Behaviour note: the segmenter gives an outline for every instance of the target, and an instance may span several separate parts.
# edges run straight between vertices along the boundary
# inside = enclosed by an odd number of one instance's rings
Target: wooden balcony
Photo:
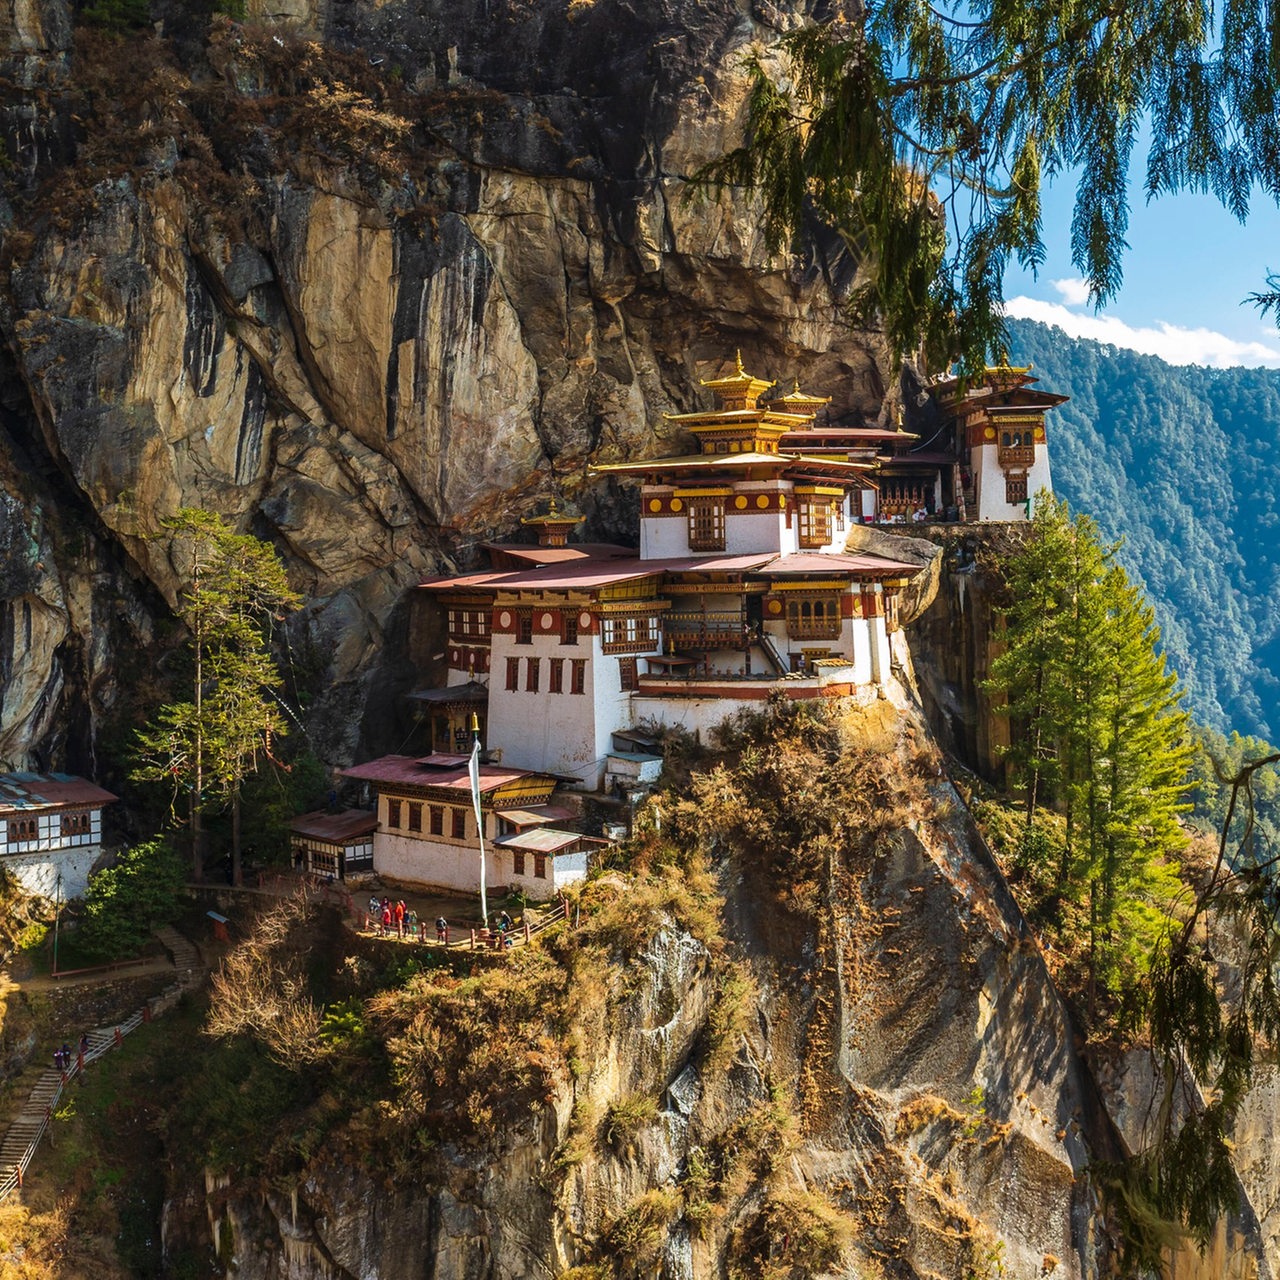
[[[998,447],[998,461],[1001,467],[1029,467],[1034,464],[1035,456],[1035,445]]]
[[[709,610],[705,611],[670,612],[666,614],[663,625],[665,635],[676,649],[700,652],[721,648],[740,648],[747,642],[749,630],[745,612],[738,610]]]

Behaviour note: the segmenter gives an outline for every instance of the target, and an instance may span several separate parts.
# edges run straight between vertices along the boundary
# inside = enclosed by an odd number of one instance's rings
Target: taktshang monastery
[[[777,692],[794,699],[841,696],[878,688],[888,677],[899,595],[918,567],[880,555],[845,551],[849,527],[864,522],[1025,520],[1035,493],[1051,487],[1044,415],[1066,397],[1038,391],[1028,369],[995,366],[978,385],[948,378],[933,384],[937,418],[929,440],[903,430],[832,423],[827,400],[793,391],[765,399],[774,384],[748,374],[739,358],[732,372],[702,383],[717,399],[713,409],[670,417],[696,444],[688,454],[594,467],[591,473],[639,484],[638,548],[568,541],[577,519],[557,507],[523,521],[538,542],[488,545],[487,571],[429,578],[419,587],[444,624],[444,683],[412,694],[430,739],[431,755],[390,755],[347,769],[344,776],[365,785],[374,809],[305,815],[294,823],[295,855],[310,871],[347,878],[368,870],[396,880],[467,892],[478,890],[477,834],[467,764],[474,731],[488,749],[479,775],[489,885],[544,898],[586,874],[592,851],[606,842],[577,832],[585,796],[635,797],[662,769],[655,734],[667,726],[702,733]]]
[[[545,898],[584,874],[604,839],[582,833],[585,799],[637,798],[661,771],[656,734],[665,726],[703,733],[776,692],[795,700],[876,690],[887,679],[900,592],[917,568],[881,555],[845,551],[851,524],[1026,520],[1035,493],[1051,489],[1045,415],[1067,398],[1037,390],[1029,369],[1000,365],[969,386],[950,376],[932,384],[935,412],[927,435],[833,420],[828,400],[793,391],[766,399],[774,384],[748,374],[739,358],[732,372],[702,383],[715,396],[715,408],[671,417],[696,447],[677,456],[595,467],[593,474],[639,485],[638,548],[569,541],[578,519],[557,508],[525,520],[537,543],[489,544],[487,571],[426,579],[419,589],[444,631],[444,683],[411,695],[429,735],[431,755],[390,755],[344,771],[365,790],[373,808],[305,814],[291,823],[296,865],[316,874],[352,881],[374,873],[404,882],[468,892],[478,889],[477,830],[467,761],[475,731],[487,749],[479,774],[489,884]],[[84,779],[58,774],[0,774],[0,858],[30,891],[64,899],[81,895],[101,851],[101,810],[117,798]]]

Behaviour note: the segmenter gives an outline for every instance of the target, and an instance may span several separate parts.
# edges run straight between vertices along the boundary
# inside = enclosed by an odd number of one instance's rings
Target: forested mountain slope
[[[1154,605],[1171,661],[1183,679],[1193,713],[1206,724],[1275,739],[1280,730],[1280,614],[1273,605],[1280,568],[1280,373],[1263,369],[1174,367],[1155,357],[1068,336],[1062,330],[1029,321],[1010,321],[1011,353],[1018,364],[1033,363],[1044,387],[1072,396],[1055,414],[1051,447],[1055,488],[1074,508],[1091,514],[1108,539],[1124,539],[1120,557],[1131,574],[1143,581]]]

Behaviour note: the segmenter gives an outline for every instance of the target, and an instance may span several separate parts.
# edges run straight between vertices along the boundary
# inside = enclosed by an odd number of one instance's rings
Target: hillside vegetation
[[[1280,373],[1263,369],[1179,367],[1131,351],[1068,337],[1060,330],[1028,321],[1012,321],[1010,349],[1018,364],[1032,363],[1044,387],[1073,397],[1053,414],[1051,450],[1055,490],[1076,510],[1090,514],[1107,540],[1124,540],[1118,558],[1149,595],[1171,663],[1183,681],[1194,717],[1217,731],[1255,734],[1274,741],[1280,734],[1280,620],[1272,603],[1280,573]]]

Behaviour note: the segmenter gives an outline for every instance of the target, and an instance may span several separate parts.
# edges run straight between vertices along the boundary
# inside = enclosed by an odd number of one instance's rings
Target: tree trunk
[[[232,885],[239,887],[242,883],[241,846],[241,817],[240,794],[238,788],[232,793],[231,807],[232,827]]]

